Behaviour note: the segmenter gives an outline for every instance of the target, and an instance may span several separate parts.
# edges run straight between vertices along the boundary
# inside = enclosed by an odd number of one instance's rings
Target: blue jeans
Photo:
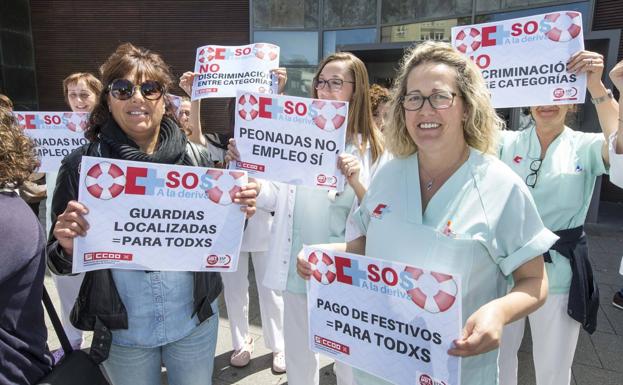
[[[138,348],[128,347],[112,344],[108,359],[102,363],[113,385],[161,385],[161,362],[167,369],[167,376],[169,385],[211,385],[218,330],[218,312],[194,329],[192,333],[177,341],[155,348]]]

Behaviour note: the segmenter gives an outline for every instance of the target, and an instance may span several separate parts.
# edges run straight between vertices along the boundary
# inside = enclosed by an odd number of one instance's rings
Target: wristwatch
[[[614,99],[614,97],[612,91],[609,89],[606,90],[606,95],[601,96],[596,98],[591,98],[592,103],[595,105],[601,104],[602,103],[609,99]]]

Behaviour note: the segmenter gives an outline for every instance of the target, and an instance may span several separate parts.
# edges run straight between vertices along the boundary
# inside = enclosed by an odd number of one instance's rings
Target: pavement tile
[[[583,330],[581,330],[579,336],[574,358],[574,363],[577,363],[594,367],[601,368],[602,366],[601,362],[597,353],[590,335]]]
[[[602,365],[604,369],[621,373],[623,373],[623,336],[607,334],[605,333],[595,332],[591,337]],[[623,374],[621,374],[619,378],[623,381]]]
[[[582,385],[621,385],[623,381],[621,373],[578,364],[573,367],[572,371],[577,384]]]

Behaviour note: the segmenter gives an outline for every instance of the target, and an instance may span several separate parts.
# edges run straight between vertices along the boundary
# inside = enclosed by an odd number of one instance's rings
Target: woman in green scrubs
[[[573,130],[564,124],[572,105],[530,106],[534,123],[523,131],[504,131],[500,148],[500,157],[527,185],[534,200],[541,218],[547,228],[559,235],[561,239],[545,256],[545,264],[549,283],[549,296],[544,305],[529,316],[533,346],[533,355],[537,385],[569,385],[571,378],[571,368],[581,325],[591,334],[595,329],[598,305],[598,291],[592,276],[583,227],[597,177],[607,172],[608,164],[607,137],[617,129],[618,105],[601,81],[604,65],[603,57],[596,52],[580,51],[571,57],[566,66],[571,73],[586,73],[588,89],[595,105],[603,133],[587,133]],[[499,362],[501,384],[517,385],[517,353],[523,336],[525,319],[521,319],[505,327]]]
[[[496,141],[502,123],[494,111],[480,71],[470,60],[444,43],[425,42],[406,54],[393,90],[389,123],[385,130],[388,149],[397,157],[378,170],[354,218],[358,222],[362,236],[347,244],[346,251],[378,258],[387,258],[434,271],[461,275],[463,327],[462,337],[456,340],[449,354],[463,357],[461,365],[461,385],[498,385],[497,366],[497,348],[501,339],[503,326],[532,312],[544,302],[547,292],[547,280],[541,255],[555,242],[556,237],[544,227],[526,185],[494,156],[497,145]],[[386,384],[383,380],[357,370],[355,376],[357,385]],[[311,274],[310,264],[300,254],[297,265],[299,274],[305,278]],[[516,283],[511,291],[507,292],[507,279],[511,275]],[[384,215],[372,215],[380,204],[385,204]],[[331,246],[344,250],[344,244]]]

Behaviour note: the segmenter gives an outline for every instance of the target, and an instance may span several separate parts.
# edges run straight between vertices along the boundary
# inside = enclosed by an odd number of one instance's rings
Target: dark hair
[[[100,95],[98,104],[95,107],[89,118],[89,127],[85,133],[85,137],[91,141],[96,140],[102,127],[112,118],[109,109],[107,98],[108,86],[113,80],[126,77],[129,74],[134,73],[134,82],[138,83],[144,78],[157,81],[164,87],[163,95],[172,87],[173,79],[168,66],[164,61],[159,54],[144,48],[136,47],[130,43],[125,43],[117,47],[116,51],[112,54],[100,68],[101,79],[104,87]],[[166,115],[170,118],[176,118],[167,112]],[[168,98],[165,98],[165,104],[169,105]],[[165,110],[170,111],[169,107]]]
[[[390,94],[388,89],[384,87],[377,84],[372,84],[369,91],[372,112],[373,116],[377,116],[378,109],[381,104],[386,103],[390,100]]]
[[[71,84],[77,84],[80,80],[84,80],[88,88],[96,95],[100,95],[103,89],[102,83],[93,74],[84,72],[78,72],[70,75],[63,80],[63,90],[65,101],[69,106],[68,93],[68,86]]]
[[[37,166],[38,162],[35,156],[34,149],[34,145],[30,138],[26,136],[9,109],[0,106],[0,187],[18,187],[27,179]]]

